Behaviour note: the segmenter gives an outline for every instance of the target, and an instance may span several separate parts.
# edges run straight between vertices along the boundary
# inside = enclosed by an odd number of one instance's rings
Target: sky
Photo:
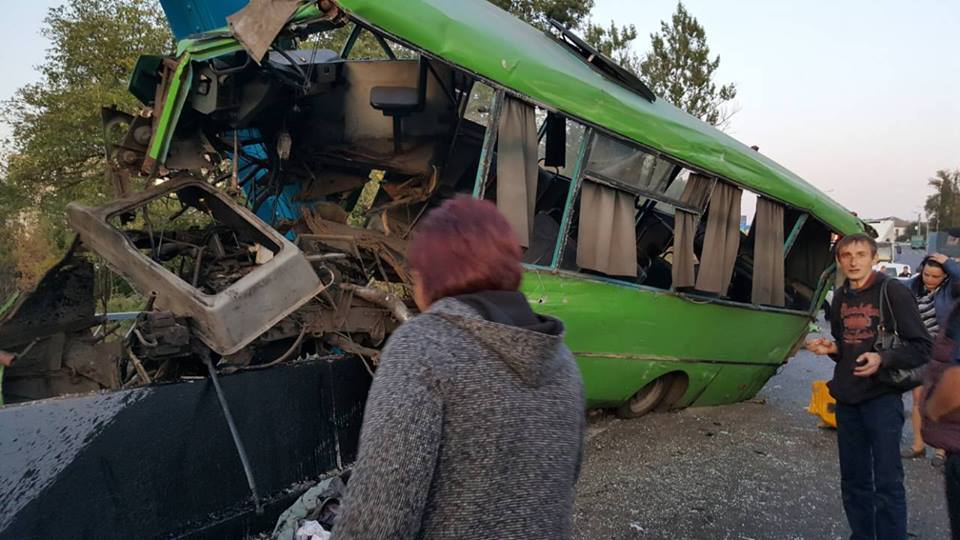
[[[960,3],[955,0],[916,0],[909,2],[881,0],[808,1],[760,0],[685,0],[686,9],[703,25],[712,54],[722,58],[716,75],[719,82],[737,84],[739,110],[726,131],[736,138],[776,160],[863,217],[897,216],[914,220],[930,192],[926,181],[939,169],[960,168],[960,42],[956,38],[960,22]],[[649,48],[649,34],[660,29],[660,20],[668,20],[676,8],[676,0],[596,0],[592,18],[598,23],[635,24],[638,34],[634,49],[641,55]]]
[[[736,83],[738,111],[726,131],[782,164],[863,217],[897,216],[914,219],[930,191],[926,181],[939,169],[960,168],[960,44],[956,37],[960,22],[960,2],[953,0],[858,0],[797,2],[793,0],[685,0],[686,9],[703,24],[712,53],[721,57],[717,81]],[[6,67],[0,82],[0,99],[8,99],[20,86],[37,80],[36,66],[41,63],[48,44],[39,31],[48,8],[64,3],[58,0],[7,1],[0,23],[0,64]],[[675,0],[596,0],[592,18],[598,23],[634,24],[639,31],[634,50],[642,55],[649,47],[649,34],[659,29],[660,20],[669,19],[676,6]],[[0,124],[0,138],[10,133]]]

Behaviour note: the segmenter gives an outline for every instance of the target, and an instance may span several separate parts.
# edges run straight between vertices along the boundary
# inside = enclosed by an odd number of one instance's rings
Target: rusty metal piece
[[[141,382],[145,384],[149,384],[152,383],[152,380],[146,371],[141,361],[132,350],[128,350],[127,352],[132,364],[133,364],[137,374]]]
[[[188,178],[169,181],[154,188],[94,209],[73,203],[67,206],[68,220],[86,244],[104,258],[112,269],[124,277],[144,296],[155,294],[157,308],[194,320],[194,332],[205,344],[220,355],[233,354],[250,343],[278,322],[298,309],[325,288],[302,252],[288,240],[251,213],[206,183]],[[215,294],[205,294],[139,251],[130,239],[108,222],[113,217],[140,209],[152,201],[175,193],[185,203],[212,215],[217,221],[275,251],[275,255],[269,262],[253,268]]]
[[[406,322],[412,317],[409,309],[400,298],[395,295],[385,291],[368,286],[359,286],[351,284],[341,284],[340,287],[346,290],[354,292],[357,296],[369,302],[383,307],[389,310],[396,320],[401,323]]]
[[[370,181],[368,177],[356,174],[349,174],[333,171],[323,171],[315,174],[307,168],[307,171],[312,177],[310,181],[306,182],[304,188],[295,196],[295,200],[312,201],[329,195],[351,191],[360,188]]]
[[[294,342],[287,350],[287,351],[277,358],[267,363],[250,366],[250,365],[237,368],[238,371],[255,370],[264,369],[272,367],[287,361],[292,358],[300,352],[302,343],[307,331],[305,326],[300,329],[299,334]]]
[[[186,319],[175,317],[172,313],[159,311],[151,311],[143,314],[132,329],[132,335],[137,338],[138,346],[133,347],[138,357],[147,360],[159,361],[170,358],[186,357],[192,354],[190,343],[190,332]]]
[[[374,253],[390,266],[405,285],[412,285],[412,278],[404,263],[408,244],[407,240],[370,229],[359,229],[347,225],[326,220],[309,210],[305,208],[303,212],[303,221],[313,234],[300,235],[301,245],[312,240],[318,240],[329,244],[345,252],[350,253],[359,259],[361,250],[366,250]]]
[[[233,34],[255,62],[260,63],[273,42],[298,8],[301,0],[251,0],[243,9],[227,17],[227,21]]]
[[[307,322],[308,332],[315,334],[323,334],[333,332],[353,334],[364,333],[369,335],[373,343],[381,343],[388,332],[392,332],[398,324],[390,313],[382,308],[357,305],[348,296],[337,303],[335,311],[328,310],[301,316]]]

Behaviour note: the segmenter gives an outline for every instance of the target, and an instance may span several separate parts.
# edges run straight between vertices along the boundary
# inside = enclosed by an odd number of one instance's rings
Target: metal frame
[[[103,257],[111,268],[124,277],[144,296],[156,296],[155,307],[192,319],[197,336],[219,355],[227,355],[235,353],[295,311],[326,288],[302,252],[282,235],[260,220],[253,214],[205,182],[189,178],[169,181],[151,189],[94,209],[70,202],[66,210],[70,225],[77,231],[85,245]],[[245,223],[279,248],[271,260],[258,266],[218,294],[205,294],[138,250],[126,236],[108,222],[111,218],[143,207],[150,202],[188,188],[202,190],[207,200],[218,199],[221,222]]]
[[[341,58],[347,59],[358,39],[363,27],[355,22],[354,23],[354,27],[345,42],[340,54]]]
[[[473,193],[473,197],[483,199],[485,195],[488,175],[493,156],[495,144],[497,139],[499,121],[501,116],[505,94],[502,89],[497,89],[492,99],[490,115],[490,119],[486,127]]]
[[[628,185],[613,179],[600,173],[587,170],[585,174],[590,180],[617,190],[668,204],[691,213],[701,214],[701,210],[694,207],[679,200],[664,196],[660,192],[656,192]]]
[[[809,214],[803,212],[797,219],[791,231],[784,244],[784,260],[789,255],[802,229],[809,217]]]
[[[586,164],[589,157],[592,137],[594,132],[592,127],[586,125],[571,180],[571,184],[565,204],[553,257],[549,268],[556,270],[561,262],[562,253],[566,245],[571,223],[573,208],[576,198],[581,186]]]

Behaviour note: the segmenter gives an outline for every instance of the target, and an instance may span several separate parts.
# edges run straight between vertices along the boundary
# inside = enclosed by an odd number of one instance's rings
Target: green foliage
[[[736,87],[732,83],[718,87],[714,80],[714,73],[720,62],[719,55],[711,60],[704,29],[680,2],[669,23],[661,21],[661,31],[651,35],[651,49],[640,64],[640,69],[645,81],[655,93],[687,112],[713,125],[723,126],[736,111],[726,105],[736,97]]]
[[[2,120],[12,128],[12,138],[6,146],[2,161],[4,166],[0,173],[0,189],[4,196],[3,212],[8,215],[29,208],[40,213],[47,220],[59,223],[65,202],[72,200],[96,201],[108,196],[110,188],[105,181],[102,165],[103,135],[99,118],[101,106],[112,104],[131,112],[139,106],[126,89],[128,79],[138,57],[146,53],[163,53],[172,51],[173,41],[157,2],[149,0],[70,0],[65,5],[49,10],[41,33],[51,41],[45,60],[39,68],[41,76],[38,82],[24,86],[2,108]]]
[[[934,229],[942,229],[960,227],[960,168],[952,171],[946,170],[939,170],[934,177],[928,180],[928,185],[934,189],[934,193],[927,198],[925,205],[925,210],[929,218],[930,227]]]
[[[16,263],[16,248],[15,243],[16,239],[12,220],[0,218],[0,302],[12,294],[17,290],[16,283],[17,278]]]
[[[340,54],[354,28],[351,23],[338,28],[312,36],[300,45],[305,48],[322,48],[332,50]],[[388,59],[387,54],[371,32],[367,30],[362,30],[348,55],[348,58],[358,60]],[[396,57],[401,58],[415,58],[415,54],[410,50],[398,44],[387,42]]]
[[[63,211],[67,201],[78,200],[94,203],[111,196],[111,188],[105,180],[103,165],[103,133],[100,124],[100,108],[105,105],[116,105],[123,110],[134,111],[139,105],[125,88],[136,61],[141,54],[172,52],[174,43],[158,3],[151,0],[70,0],[63,5],[49,10],[41,31],[51,43],[43,63],[39,67],[40,81],[23,87],[0,108],[0,119],[10,126],[12,137],[3,144],[0,162],[0,227],[4,232],[0,237],[0,294],[8,292],[16,281],[19,288],[29,288],[42,274],[49,262],[57,259],[69,243]]]
[[[607,28],[588,22],[584,34],[584,39],[604,55],[610,58],[626,69],[636,74],[640,74],[640,60],[630,47],[638,35],[634,24],[618,27],[612,20]]]
[[[541,29],[546,29],[549,25],[548,20],[553,19],[570,28],[578,28],[580,24],[589,14],[594,4],[594,0],[489,0],[491,3]]]

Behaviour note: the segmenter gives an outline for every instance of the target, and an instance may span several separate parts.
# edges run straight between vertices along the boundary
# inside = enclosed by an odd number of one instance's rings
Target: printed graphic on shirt
[[[879,322],[880,312],[878,308],[871,304],[865,304],[853,306],[843,303],[841,306],[840,315],[843,322],[843,337],[844,343],[851,345],[858,345],[866,341],[876,338],[877,334],[877,326]]]

